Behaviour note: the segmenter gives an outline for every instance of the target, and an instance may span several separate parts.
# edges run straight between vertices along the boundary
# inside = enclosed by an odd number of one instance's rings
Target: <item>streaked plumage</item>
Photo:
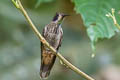
[[[67,15],[65,15],[61,13],[57,13],[53,19],[53,21],[49,24],[45,26],[43,30],[43,35],[42,33],[43,36],[49,43],[54,49],[56,49],[57,52],[60,46],[62,41],[63,33],[61,26],[61,24],[63,20],[63,18]],[[41,42],[41,61],[40,76],[42,78],[47,78],[49,76],[51,69],[52,68],[56,58],[56,54],[55,56],[50,49],[43,44]]]

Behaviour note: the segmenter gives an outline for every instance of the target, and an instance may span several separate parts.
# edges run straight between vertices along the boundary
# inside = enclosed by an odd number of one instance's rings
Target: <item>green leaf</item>
[[[54,0],[37,0],[37,2],[35,6],[36,9],[41,3],[52,2]]]
[[[75,4],[75,11],[80,14],[81,14],[84,24],[87,29],[87,33],[91,41],[92,50],[95,51],[95,43],[99,40],[97,39],[102,39],[106,38],[110,39],[113,35],[114,36],[116,31],[118,31],[118,30],[113,23],[112,19],[109,19],[109,18],[105,16],[108,12],[111,12],[111,8],[114,8],[118,10],[116,11],[118,11],[120,7],[119,4],[120,6],[120,1],[118,0],[73,0],[73,1]]]

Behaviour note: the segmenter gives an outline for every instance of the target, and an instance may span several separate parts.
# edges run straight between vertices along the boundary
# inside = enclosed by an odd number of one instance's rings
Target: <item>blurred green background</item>
[[[45,25],[49,23],[52,19],[56,12],[61,12],[66,13],[71,15],[72,16],[66,18],[62,26],[64,33],[64,35],[62,45],[59,51],[68,60],[83,71],[91,76],[97,80],[120,80],[120,49],[119,50],[120,46],[119,44],[120,40],[120,34],[119,33],[111,39],[110,40],[104,39],[105,40],[100,40],[97,44],[96,56],[93,58],[91,58],[92,50],[91,51],[90,41],[86,33],[86,31],[82,21],[81,16],[74,11],[74,4],[70,1],[72,0],[45,0],[45,2],[41,3],[37,0],[22,0],[22,3],[24,7],[35,24],[40,32],[41,32]],[[40,80],[39,76],[40,62],[40,42],[29,26],[24,17],[15,7],[12,3],[11,0],[0,0],[0,80]],[[64,66],[60,64],[59,59],[57,59],[55,64],[48,79],[49,80],[86,80],[80,76]]]

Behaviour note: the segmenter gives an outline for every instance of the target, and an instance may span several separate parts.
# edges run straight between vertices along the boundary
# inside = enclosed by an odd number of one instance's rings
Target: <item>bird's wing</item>
[[[57,49],[58,51],[59,47],[61,47],[62,42],[63,38],[63,31],[61,27],[60,29],[60,38],[59,43]]]
[[[42,42],[41,43],[41,61],[42,59],[42,55],[43,49],[44,47],[42,46],[44,46]],[[44,33],[45,29],[44,27],[42,34],[43,38],[44,37]]]

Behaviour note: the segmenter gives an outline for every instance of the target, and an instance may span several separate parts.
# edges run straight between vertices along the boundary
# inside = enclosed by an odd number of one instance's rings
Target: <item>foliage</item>
[[[37,2],[35,6],[37,8],[41,3],[52,2],[54,0],[37,0]]]
[[[120,0],[113,0],[115,1],[111,0],[73,0],[73,1],[75,4],[75,11],[80,14],[81,14],[82,18],[87,29],[87,33],[91,41],[92,46],[91,44],[93,50],[95,50],[95,43],[99,40],[97,39],[101,39],[108,38],[109,39],[113,36],[114,36],[116,31],[118,31],[118,30],[115,26],[111,20],[112,19],[108,19],[105,15],[106,13],[110,12],[111,8],[114,8],[118,10],[120,3],[118,1]]]

